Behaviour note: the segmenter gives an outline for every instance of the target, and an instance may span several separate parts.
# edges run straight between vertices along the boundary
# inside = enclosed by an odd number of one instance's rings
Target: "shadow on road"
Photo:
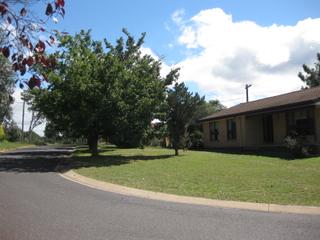
[[[62,161],[70,157],[74,149],[70,147],[38,147],[36,148],[30,148],[20,149],[0,154],[0,172],[14,172],[18,173],[21,172],[52,172],[56,171],[57,165]]]
[[[86,167],[104,167],[117,166],[130,163],[139,160],[148,161],[152,160],[167,159],[173,156],[171,154],[157,155],[135,155],[131,156],[117,155],[102,155],[95,157],[90,157],[87,149],[78,149],[77,153],[85,154],[85,156],[71,156],[75,149],[68,147],[56,147],[52,148],[46,147],[39,147],[35,148],[22,149],[0,154],[0,172],[13,172],[17,173],[28,172],[54,172],[58,171],[62,172],[72,168],[74,169]],[[100,153],[110,152],[114,151],[114,147],[107,147],[100,149]]]

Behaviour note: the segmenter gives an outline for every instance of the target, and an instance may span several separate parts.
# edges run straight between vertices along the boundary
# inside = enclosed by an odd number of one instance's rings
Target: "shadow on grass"
[[[278,158],[284,160],[302,160],[310,158],[320,156],[318,155],[312,155],[305,157],[297,157],[292,154],[292,153],[285,149],[265,150],[267,149],[255,150],[237,148],[234,148],[236,149],[207,149],[204,151],[219,153],[237,155],[248,155],[252,156],[263,157]]]
[[[81,168],[96,167],[104,167],[117,166],[130,163],[133,161],[139,161],[137,160],[146,161],[154,160],[167,159],[172,157],[174,156],[170,154],[167,154],[163,155],[156,155],[158,156],[150,155],[135,155],[131,156],[115,155],[107,155],[105,156],[101,155],[96,157],[84,156],[76,156],[72,158],[71,167],[73,169]]]
[[[80,154],[90,154],[90,150],[88,149],[79,149],[75,151],[77,152],[75,153]],[[98,153],[100,154],[105,152],[114,151],[114,149],[98,149]]]

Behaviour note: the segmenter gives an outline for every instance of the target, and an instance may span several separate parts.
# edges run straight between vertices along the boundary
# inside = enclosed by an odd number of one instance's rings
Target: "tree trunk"
[[[179,155],[178,150],[178,148],[175,148],[175,156],[178,156]]]
[[[88,142],[89,148],[91,155],[91,156],[95,157],[93,156],[98,156],[98,134],[93,133],[89,133],[87,140]]]

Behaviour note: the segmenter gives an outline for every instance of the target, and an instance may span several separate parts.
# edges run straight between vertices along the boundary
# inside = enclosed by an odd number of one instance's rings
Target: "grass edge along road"
[[[0,142],[0,152],[3,152],[7,151],[12,150],[23,147],[30,147],[34,146],[33,144],[17,142],[12,142],[2,141],[4,142]]]
[[[173,150],[169,149],[156,148],[134,149],[121,149],[113,147],[105,147],[101,152],[99,157],[91,158],[86,150],[80,150],[74,154],[74,170],[79,174],[99,180],[136,188],[173,194],[188,196],[202,197],[214,199],[281,204],[320,206],[320,157],[304,159],[288,160],[274,156],[262,156],[246,154],[234,154],[199,151],[183,151],[180,156],[173,156]]]

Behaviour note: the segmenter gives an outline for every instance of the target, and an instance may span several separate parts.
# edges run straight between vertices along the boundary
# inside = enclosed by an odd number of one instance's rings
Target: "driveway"
[[[79,239],[83,240],[100,239],[117,239],[121,240],[130,239],[169,239],[193,240],[204,239],[242,239],[246,240],[269,239],[298,239],[320,239],[320,216],[271,213],[219,208],[171,203],[125,196],[93,189],[67,180],[58,175],[55,169],[61,158],[66,158],[73,149],[67,148],[54,148],[42,147],[40,148],[24,149],[0,155],[0,240],[40,240],[50,239],[65,240]]]

